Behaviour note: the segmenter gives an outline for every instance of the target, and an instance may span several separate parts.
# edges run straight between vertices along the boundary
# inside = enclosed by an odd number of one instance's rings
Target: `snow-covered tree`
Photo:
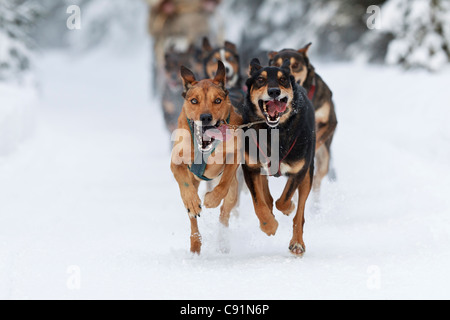
[[[334,59],[347,59],[352,57],[351,45],[358,42],[368,30],[365,19],[367,8],[371,5],[382,5],[387,0],[249,0],[244,1],[238,0],[228,0],[224,2],[223,8],[227,14],[226,20],[227,36],[239,44],[247,59],[254,54],[255,49],[268,50],[278,50],[282,48],[299,48],[310,42],[314,42],[310,52],[316,56]]]
[[[433,71],[438,70],[450,60],[450,1],[446,0],[390,0],[383,8],[383,27],[393,34],[393,40],[389,45],[386,59],[389,64],[400,64],[407,68],[423,67]]]
[[[244,62],[262,50],[277,50],[285,47],[298,48],[309,42],[313,42],[311,53],[316,57],[334,59],[355,59],[371,62],[386,62],[390,64],[401,65],[406,68],[419,67],[436,70],[449,62],[450,56],[450,0],[282,0],[228,0],[224,2],[227,25],[227,37],[239,44],[244,56]],[[381,15],[382,27],[380,31],[368,27],[368,8],[373,5],[381,7]]]
[[[123,50],[130,49],[131,44],[138,42],[146,35],[147,3],[142,0],[83,0],[78,3],[81,10],[81,29],[69,32],[69,45],[73,48],[82,51],[96,48],[99,46],[111,46],[118,50]],[[138,24],[142,28],[135,28]]]
[[[31,48],[33,47],[33,41],[29,35],[34,23],[38,16],[40,11],[40,5],[38,1],[28,0],[0,0],[0,81],[6,80],[19,77],[30,68],[32,56]]]

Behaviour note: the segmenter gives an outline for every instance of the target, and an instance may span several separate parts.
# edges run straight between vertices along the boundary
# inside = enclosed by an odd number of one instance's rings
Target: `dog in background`
[[[198,40],[206,36],[215,36],[215,32],[220,32],[215,25],[210,22],[221,0],[146,0],[150,6],[148,22],[148,28],[153,41],[153,63],[152,70],[153,86],[156,93],[163,92],[164,85],[160,80],[164,74],[164,66],[165,54],[173,45],[179,52],[186,52],[191,45],[196,45]]]
[[[199,50],[192,44],[187,51],[179,51],[173,46],[168,49],[165,53],[164,60],[164,81],[161,81],[164,85],[162,93],[162,104],[164,119],[167,129],[171,133],[177,128],[179,115],[180,115],[184,100],[182,96],[184,89],[182,80],[180,74],[180,70],[181,66],[186,66],[197,71],[201,70],[200,66],[201,62],[199,59]]]
[[[315,131],[314,110],[305,90],[298,85],[290,70],[290,60],[285,60],[280,67],[262,67],[258,59],[254,59],[250,66],[250,77],[247,81],[248,92],[244,107],[243,118],[245,124],[255,123],[252,129],[253,137],[248,138],[250,143],[245,145],[245,163],[243,169],[246,183],[252,196],[256,214],[260,221],[260,228],[269,236],[276,234],[278,224],[273,213],[274,201],[271,195],[267,176],[262,174],[263,169],[277,177],[282,176],[288,176],[288,181],[280,198],[276,203],[276,208],[284,214],[289,215],[296,209],[292,199],[297,190],[299,194],[297,213],[294,219],[293,235],[289,247],[291,253],[297,256],[302,256],[305,251],[303,233],[305,204],[312,188],[314,169],[314,158],[316,138]],[[275,159],[277,163],[272,162],[272,135],[279,133],[279,144],[278,155]],[[257,136],[261,135],[262,129],[267,131],[267,146],[263,144]],[[250,150],[259,150],[259,156],[252,155]],[[250,147],[251,143],[257,146]]]
[[[231,210],[235,207],[238,197],[238,182],[236,178],[236,172],[239,166],[238,151],[240,147],[237,135],[227,137],[226,129],[230,126],[242,124],[242,119],[235,111],[231,104],[226,86],[226,74],[225,67],[222,62],[218,62],[218,68],[213,79],[197,81],[194,73],[185,67],[180,68],[184,86],[184,103],[178,122],[178,130],[172,154],[171,169],[175,178],[178,183],[182,200],[190,218],[191,226],[191,253],[201,253],[201,237],[199,232],[197,220],[202,210],[202,203],[198,194],[199,185],[201,181],[219,181],[216,187],[206,194],[203,204],[206,208],[217,208],[223,200],[220,217],[220,221],[224,226],[228,226]],[[210,163],[208,156],[221,160]]]
[[[239,111],[245,100],[245,94],[242,83],[243,81],[241,73],[240,58],[237,46],[233,42],[225,41],[224,45],[214,48],[207,37],[204,37],[202,47],[203,51],[202,55],[204,71],[205,76],[208,78],[214,77],[215,70],[217,70],[218,61],[222,61],[225,65],[227,81],[227,88],[229,92],[231,101],[234,107]]]
[[[315,69],[311,63],[308,55],[308,51],[312,43],[299,50],[287,49],[277,52],[273,51],[269,53],[270,65],[280,67],[286,59],[290,61],[290,65],[291,71],[297,83],[306,89],[309,98],[312,102],[315,110],[316,128],[316,166],[317,170],[314,179],[314,191],[319,192],[322,180],[330,172],[331,146],[336,128],[338,123],[334,103],[332,97],[332,92],[328,86],[320,76],[315,71]]]

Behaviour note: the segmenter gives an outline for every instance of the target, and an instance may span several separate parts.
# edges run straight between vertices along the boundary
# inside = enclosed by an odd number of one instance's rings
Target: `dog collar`
[[[287,158],[294,148],[297,143],[299,137],[297,136],[293,142],[287,153],[284,156],[278,164],[278,170],[276,174],[272,176],[277,178],[282,176],[281,167],[282,162]],[[254,142],[262,155],[263,155],[267,162],[268,167],[271,167],[272,164],[270,160],[269,162],[269,158],[260,146],[255,136],[253,135],[251,135],[253,139]]]

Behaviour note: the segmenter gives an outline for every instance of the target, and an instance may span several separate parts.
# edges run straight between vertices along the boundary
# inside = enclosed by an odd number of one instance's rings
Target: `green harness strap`
[[[211,181],[213,180],[204,176],[207,164],[208,159],[218,146],[222,142],[217,140],[213,142],[215,144],[212,150],[208,153],[204,153],[200,151],[197,140],[194,135],[193,121],[187,119],[191,134],[194,144],[194,163],[190,166],[187,167],[192,173],[200,179],[204,181]],[[226,121],[226,124],[229,124],[231,113]]]

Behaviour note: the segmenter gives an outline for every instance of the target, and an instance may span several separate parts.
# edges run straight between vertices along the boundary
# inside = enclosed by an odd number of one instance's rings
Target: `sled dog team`
[[[279,224],[274,215],[275,208],[286,216],[296,211],[293,221],[293,234],[289,246],[290,252],[296,256],[302,256],[306,249],[303,237],[303,229],[305,221],[305,204],[312,189],[318,193],[322,180],[329,173],[330,161],[330,149],[337,124],[337,120],[331,91],[312,65],[308,53],[311,43],[299,50],[289,49],[268,53],[268,65],[264,65],[256,58],[250,62],[245,83],[240,65],[238,49],[233,43],[227,41],[222,46],[213,47],[208,39],[204,37],[202,48],[191,47],[185,52],[177,52],[172,48],[166,50],[164,59],[165,81],[162,99],[163,112],[167,128],[172,132],[173,148],[171,159],[171,169],[179,186],[181,197],[191,223],[191,252],[200,254],[202,242],[197,220],[204,208],[220,208],[220,221],[224,226],[228,226],[231,211],[237,206],[241,187],[244,181],[252,197],[255,212],[259,220],[261,230],[269,236],[275,235]],[[280,198],[274,201],[269,188],[269,176],[286,177],[287,181]],[[214,182],[202,201],[198,193],[201,181]],[[297,208],[293,201],[296,192],[298,196]],[[245,178],[240,181],[242,173]]]

